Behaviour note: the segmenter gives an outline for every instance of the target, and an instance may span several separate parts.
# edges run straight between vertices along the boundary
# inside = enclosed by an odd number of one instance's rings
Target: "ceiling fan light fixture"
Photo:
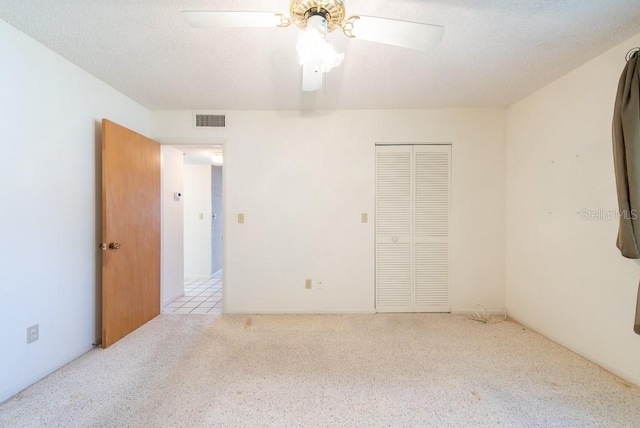
[[[322,88],[325,73],[340,65],[344,58],[344,53],[338,53],[326,39],[326,34],[340,27],[346,37],[354,39],[423,51],[427,51],[439,43],[443,36],[444,28],[438,25],[361,15],[346,16],[344,0],[290,0],[290,17],[278,12],[230,11],[183,11],[182,15],[186,22],[195,27],[286,27],[294,25],[303,30],[299,35],[296,47],[302,67],[302,91],[315,91]]]
[[[323,16],[319,15],[309,17],[306,30],[299,33],[298,40],[296,47],[299,57],[301,65],[312,65],[317,72],[327,72],[335,67],[340,65],[344,57],[344,53],[337,53],[334,48],[325,38],[327,30],[327,21]]]

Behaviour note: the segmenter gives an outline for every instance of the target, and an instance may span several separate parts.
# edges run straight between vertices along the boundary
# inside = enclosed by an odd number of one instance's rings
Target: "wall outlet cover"
[[[27,344],[33,343],[39,339],[39,323],[34,325],[27,328]]]

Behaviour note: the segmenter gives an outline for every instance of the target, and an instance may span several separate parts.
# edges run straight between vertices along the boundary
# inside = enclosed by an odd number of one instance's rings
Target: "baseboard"
[[[478,312],[474,309],[452,309],[450,314],[459,315],[464,315],[469,316],[478,314],[476,313]],[[487,315],[492,316],[504,316],[505,312],[505,309],[486,309],[486,311]]]
[[[200,280],[207,280],[211,278],[211,274],[185,274],[184,277],[185,281]]]
[[[521,320],[518,316],[514,316],[509,312],[509,317],[529,329],[545,337],[559,345],[590,361],[604,369],[623,379],[628,382],[640,387],[640,378],[637,377],[625,371],[612,366],[608,363],[603,361],[584,350],[573,346],[567,343],[563,340],[552,333],[535,327],[528,323]]]
[[[171,303],[177,299],[184,296],[184,290],[180,292],[179,292],[172,296],[167,299],[164,300],[162,304],[162,307],[164,307],[170,303]]]
[[[280,314],[295,315],[325,315],[329,314],[334,315],[345,314],[343,315],[356,314],[376,314],[375,310],[365,309],[348,309],[326,310],[311,310],[289,309],[277,309],[275,310],[259,310],[223,311],[224,314],[253,315],[276,315]]]
[[[240,314],[244,315],[259,314],[271,315],[278,314],[374,314],[379,313],[374,309],[347,309],[325,310],[312,310],[290,309],[274,309],[272,310],[250,310],[228,311],[224,311],[225,314]],[[476,314],[476,310],[456,309],[449,312],[454,315],[466,315],[468,316]],[[488,309],[487,314],[491,316],[504,316],[504,309]],[[403,312],[406,314],[413,314],[413,312]],[[398,314],[404,314],[399,311]]]

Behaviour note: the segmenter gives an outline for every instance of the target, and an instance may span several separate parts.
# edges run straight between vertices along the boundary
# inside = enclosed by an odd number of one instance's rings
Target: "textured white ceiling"
[[[344,63],[328,74],[325,89],[314,93],[301,92],[301,73],[295,50],[297,28],[221,29],[193,29],[180,18],[180,10],[239,10],[288,11],[288,0],[0,0],[0,18],[29,35],[149,109],[187,109],[210,110],[253,109],[398,109],[464,107],[506,107],[640,31],[640,0],[346,0],[347,15],[362,14],[442,25],[446,28],[442,43],[430,52],[425,53],[344,38],[337,30],[329,36],[339,52],[346,52]]]

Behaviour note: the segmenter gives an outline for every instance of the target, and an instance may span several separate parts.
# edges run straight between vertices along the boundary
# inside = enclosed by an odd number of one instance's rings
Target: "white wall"
[[[612,153],[611,126],[616,87],[625,62],[625,54],[630,48],[640,45],[639,35],[598,57],[509,108],[508,113],[507,160],[507,306],[510,314],[524,323],[603,366],[640,385],[640,337],[632,331],[640,267],[638,261],[624,259],[616,248],[617,221],[608,217],[617,210]],[[588,211],[601,219],[584,219]]]
[[[0,20],[0,85],[2,92],[0,99],[0,130],[2,201],[0,212],[0,336],[0,402],[90,349],[99,336],[99,292],[98,249],[100,222],[99,204],[100,174],[100,120],[105,117],[143,134],[148,134],[149,115],[148,111]],[[40,324],[40,341],[26,345],[26,328],[36,323]]]
[[[184,176],[183,163],[184,157],[183,152],[169,146],[161,146],[162,164],[162,288],[162,302],[163,306],[180,296],[184,295],[184,265],[183,261],[184,251],[183,204],[183,199],[178,200],[174,198],[174,192],[184,193]]]
[[[211,130],[193,129],[190,111],[151,111],[152,137],[159,139],[187,138],[191,139],[218,138],[225,140],[224,198],[225,206],[224,304],[226,312],[372,312],[374,308],[374,159],[376,142],[432,143],[450,141],[453,145],[453,204],[452,307],[454,311],[472,311],[476,302],[493,309],[504,307],[505,213],[504,197],[506,116],[504,110],[472,110],[288,112],[227,111],[227,128]],[[324,289],[304,290],[304,278],[323,281]],[[359,223],[362,212],[370,213],[370,224]],[[246,224],[237,224],[237,213],[245,213]]]
[[[191,165],[187,164],[184,167],[184,274],[186,278],[208,278],[211,274],[211,217],[212,213],[211,202],[211,165],[195,164]]]

